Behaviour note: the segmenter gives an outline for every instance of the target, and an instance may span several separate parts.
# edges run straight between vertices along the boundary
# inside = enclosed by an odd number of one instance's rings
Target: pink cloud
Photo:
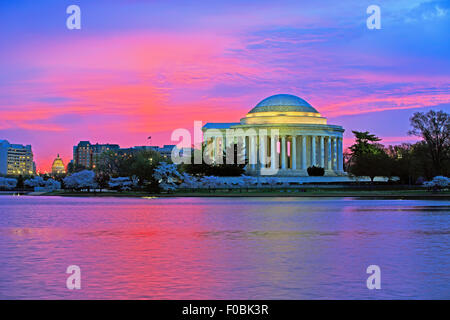
[[[24,45],[23,50],[11,54],[11,64],[25,68],[35,68],[42,71],[32,77],[9,82],[2,90],[8,94],[8,102],[2,102],[2,116],[0,120],[0,130],[20,129],[34,132],[34,142],[39,168],[48,171],[57,149],[67,159],[71,158],[72,145],[83,139],[101,142],[119,143],[124,146],[146,143],[142,137],[150,133],[156,137],[154,143],[169,143],[170,131],[179,128],[191,129],[194,119],[206,122],[237,122],[258,102],[268,95],[283,92],[296,93],[305,98],[327,117],[433,106],[450,102],[445,78],[436,77],[431,80],[427,76],[360,71],[341,73],[342,69],[334,67],[334,56],[306,46],[310,43],[325,41],[323,35],[303,41],[290,41],[292,45],[306,45],[300,52],[265,49],[251,51],[244,39],[239,36],[205,30],[187,34],[164,32],[143,32],[123,33],[106,36],[89,36],[71,39],[42,39],[38,42]],[[228,87],[249,89],[230,96],[216,88]],[[389,89],[367,92],[359,86],[379,88],[384,86]],[[64,97],[63,102],[48,102],[42,101],[54,97]],[[276,40],[273,36],[256,40],[252,44]],[[442,87],[441,91],[420,90],[431,86]],[[38,143],[42,138],[52,142],[45,145]],[[296,63],[298,68],[291,68]]]

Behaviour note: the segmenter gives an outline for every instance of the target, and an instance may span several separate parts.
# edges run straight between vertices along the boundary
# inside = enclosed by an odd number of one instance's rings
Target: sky
[[[408,135],[410,115],[434,109],[450,112],[450,1],[393,0],[389,1],[328,1],[281,1],[251,0],[206,1],[76,0],[0,1],[0,138],[11,142],[32,145],[36,163],[40,172],[49,170],[58,152],[66,163],[72,159],[73,146],[83,139],[94,143],[115,143],[121,146],[176,144],[170,138],[173,131],[179,128],[193,129],[193,121],[212,122],[237,122],[260,101],[273,94],[285,93],[297,95],[310,103],[331,123],[345,127],[344,146],[352,142],[352,130],[369,131],[381,137],[386,145],[418,140]],[[81,8],[81,30],[68,30],[66,7],[74,4]],[[368,29],[366,8],[373,3],[381,8],[381,29]]]

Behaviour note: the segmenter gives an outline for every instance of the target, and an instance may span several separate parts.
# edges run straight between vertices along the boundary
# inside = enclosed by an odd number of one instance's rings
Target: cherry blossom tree
[[[92,171],[88,170],[85,170],[78,172],[71,175],[65,178],[64,179],[64,183],[67,188],[76,189],[76,190],[87,189],[88,189],[89,192],[91,188],[95,188],[97,187],[97,183],[95,181],[95,173]]]
[[[213,189],[215,191],[218,185],[218,178],[215,176],[205,176],[201,178],[200,182],[203,188],[209,189],[209,190]]]
[[[47,190],[52,191],[61,189],[61,184],[60,182],[53,179],[49,179],[45,182],[44,186]]]
[[[243,175],[241,176],[243,183],[243,185],[247,188],[247,192],[250,186],[254,186],[257,182],[257,180],[256,178],[252,176]]]
[[[177,187],[177,182],[181,180],[182,178],[181,174],[178,171],[176,164],[169,164],[165,162],[161,162],[159,166],[154,169],[153,177],[158,183],[160,188],[165,191],[174,191]]]
[[[270,187],[270,190],[274,190],[272,189],[278,184],[278,180],[275,178],[271,177],[266,180],[266,181]]]
[[[128,177],[120,177],[116,178],[111,178],[109,182],[109,187],[113,189],[117,189],[121,191],[128,190],[130,190],[133,185],[133,181]]]
[[[32,187],[40,187],[45,185],[45,182],[43,178],[39,176],[36,176],[33,178],[25,180],[24,184],[27,186]]]
[[[3,189],[10,190],[16,187],[17,185],[17,180],[13,178],[10,178],[0,177],[0,189]]]
[[[189,189],[193,190],[199,188],[200,186],[199,182],[197,178],[187,173],[183,173],[182,175],[181,173],[181,179],[182,183],[179,186],[180,188]]]

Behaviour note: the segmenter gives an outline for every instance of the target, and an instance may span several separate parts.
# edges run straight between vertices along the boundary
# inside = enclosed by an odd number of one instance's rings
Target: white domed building
[[[66,172],[65,166],[62,159],[60,158],[59,153],[53,162],[52,167],[52,174],[57,175],[61,174],[65,174]]]
[[[255,175],[296,176],[308,176],[307,168],[313,166],[322,167],[325,171],[325,176],[343,176],[343,135],[344,129],[340,126],[327,124],[327,119],[321,116],[321,114],[306,101],[296,96],[287,94],[279,94],[268,97],[259,103],[238,123],[208,123],[203,126],[203,138],[209,148],[210,154],[214,161],[220,163],[223,154],[230,146],[239,145],[241,157],[240,162],[245,161],[247,174]]]

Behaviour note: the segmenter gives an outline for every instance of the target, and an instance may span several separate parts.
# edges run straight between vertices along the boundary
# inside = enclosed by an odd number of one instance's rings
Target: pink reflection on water
[[[447,259],[445,253],[449,245],[445,230],[448,217],[440,213],[446,211],[445,203],[418,201],[403,202],[394,200],[366,201],[352,199],[300,198],[175,198],[147,199],[24,197],[20,201],[3,196],[0,200],[0,260],[3,264],[0,273],[0,297],[5,298],[59,298],[80,299],[84,298],[147,299],[230,299],[373,298],[365,287],[366,274],[364,269],[370,264],[380,264],[386,289],[375,296],[384,298],[403,297],[443,297],[448,287],[444,275]],[[82,290],[68,291],[65,286],[67,265],[79,265],[82,273]],[[435,216],[428,212],[435,205]],[[439,283],[431,288],[427,283]],[[409,277],[405,281],[405,269]],[[420,293],[417,288],[426,288]]]

